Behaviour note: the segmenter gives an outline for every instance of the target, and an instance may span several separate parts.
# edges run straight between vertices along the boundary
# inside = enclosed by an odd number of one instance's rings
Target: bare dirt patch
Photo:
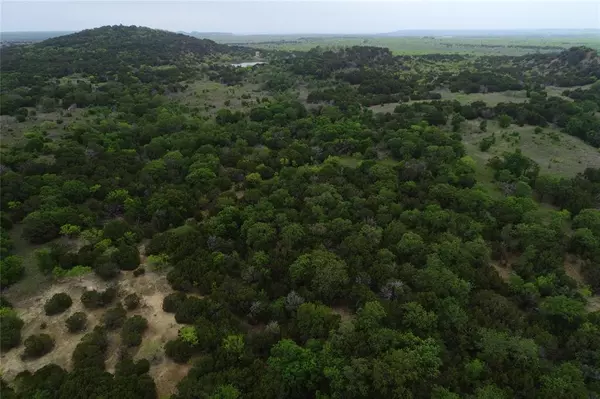
[[[585,284],[584,278],[581,272],[582,262],[578,257],[569,254],[565,257],[564,264],[565,273],[579,284]]]
[[[13,302],[14,307],[25,323],[22,333],[23,339],[32,334],[44,332],[55,338],[55,347],[53,351],[38,359],[23,361],[20,356],[23,350],[22,346],[1,355],[0,360],[1,375],[9,382],[19,373],[25,370],[34,371],[50,363],[54,363],[71,371],[71,355],[85,332],[74,334],[68,332],[65,323],[66,318],[78,311],[83,311],[88,315],[87,332],[101,323],[102,316],[111,305],[105,309],[86,310],[79,299],[86,289],[103,290],[114,284],[118,287],[118,302],[131,293],[136,293],[141,299],[139,307],[128,313],[128,317],[139,314],[147,319],[149,327],[145,333],[141,346],[132,352],[135,359],[147,358],[151,364],[150,375],[155,379],[160,398],[175,393],[177,383],[187,374],[190,366],[176,364],[164,355],[164,346],[166,342],[176,337],[179,329],[173,315],[162,310],[163,298],[173,291],[167,281],[165,276],[148,270],[144,275],[135,278],[132,272],[123,272],[117,281],[105,282],[92,274],[80,277],[61,280],[49,286],[36,295]],[[72,297],[73,305],[65,313],[55,316],[46,316],[43,307],[46,301],[55,294],[63,291]],[[121,344],[119,330],[109,333],[109,347],[106,364],[106,370],[112,373],[118,360]],[[42,323],[46,323],[46,327],[42,329]]]
[[[512,267],[510,263],[502,264],[494,262],[491,264],[503,281],[508,282],[510,279],[511,274],[512,276]]]

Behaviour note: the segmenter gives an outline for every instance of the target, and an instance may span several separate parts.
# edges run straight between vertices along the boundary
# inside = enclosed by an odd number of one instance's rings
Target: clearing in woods
[[[524,155],[532,159],[540,165],[540,174],[553,175],[564,177],[572,177],[590,167],[600,168],[600,151],[576,137],[568,135],[557,129],[548,127],[544,128],[541,133],[535,133],[535,127],[511,125],[507,128],[500,128],[496,121],[488,121],[487,132],[482,132],[479,128],[479,120],[463,122],[462,134],[467,153],[481,166],[485,166],[488,160],[494,156],[500,156],[505,152],[512,152],[519,148]],[[481,151],[479,145],[483,139],[491,136],[495,135],[495,143],[486,151]]]
[[[80,277],[66,278],[52,284],[43,285],[46,289],[36,294],[26,297],[13,291],[7,293],[7,299],[12,302],[16,310],[25,323],[22,332],[23,340],[32,334],[47,333],[55,339],[55,347],[51,352],[39,359],[21,360],[22,347],[16,348],[2,354],[0,358],[1,374],[6,380],[11,380],[20,372],[25,370],[34,371],[50,363],[54,363],[70,371],[72,353],[84,334],[100,324],[103,314],[130,293],[135,293],[141,298],[139,308],[128,312],[127,316],[141,315],[148,320],[148,330],[144,333],[142,344],[131,352],[135,359],[146,358],[150,363],[150,374],[156,383],[159,397],[170,396],[176,392],[176,385],[187,373],[191,366],[176,364],[164,355],[164,343],[177,337],[179,327],[172,314],[162,311],[162,304],[164,297],[173,291],[164,275],[149,271],[142,276],[134,277],[132,272],[123,272],[117,281],[105,282],[92,273]],[[80,298],[83,292],[90,289],[101,290],[117,285],[118,295],[115,303],[97,310],[88,310],[82,304]],[[74,304],[62,314],[52,316],[45,315],[44,304],[53,294],[64,292],[71,296]],[[113,372],[118,359],[120,344],[120,329],[109,333],[108,357],[106,361],[107,371]],[[86,331],[74,334],[68,332],[65,323],[66,318],[78,311],[87,313],[88,319]]]

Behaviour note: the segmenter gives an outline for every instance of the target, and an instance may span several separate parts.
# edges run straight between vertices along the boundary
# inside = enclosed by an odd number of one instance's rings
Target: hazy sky
[[[600,0],[592,1],[564,0],[560,1],[489,1],[483,0],[461,1],[428,0],[412,1],[278,1],[145,1],[139,0],[117,1],[90,0],[68,1],[10,1],[0,0],[1,31],[25,31],[78,30],[110,24],[140,25],[176,31],[231,32],[236,33],[377,33],[408,29],[536,29],[600,28]]]

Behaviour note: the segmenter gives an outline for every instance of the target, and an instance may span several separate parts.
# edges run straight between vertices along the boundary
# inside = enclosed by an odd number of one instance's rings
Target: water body
[[[249,62],[235,63],[231,64],[232,66],[237,67],[251,67],[257,65],[266,64],[266,62],[263,62],[259,61],[257,62]]]

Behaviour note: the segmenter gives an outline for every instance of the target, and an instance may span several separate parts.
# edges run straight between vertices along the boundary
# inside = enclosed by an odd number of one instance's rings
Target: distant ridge
[[[175,66],[181,74],[189,70],[205,57],[221,54],[251,54],[251,49],[220,44],[213,41],[167,31],[135,26],[114,25],[85,30],[75,33],[52,38],[27,46],[12,46],[1,49],[0,59],[3,75],[10,76],[10,85],[25,85],[35,76],[47,78],[54,78],[66,76],[76,73],[106,77],[116,73],[121,74],[128,70],[136,73],[142,66],[149,67]]]

